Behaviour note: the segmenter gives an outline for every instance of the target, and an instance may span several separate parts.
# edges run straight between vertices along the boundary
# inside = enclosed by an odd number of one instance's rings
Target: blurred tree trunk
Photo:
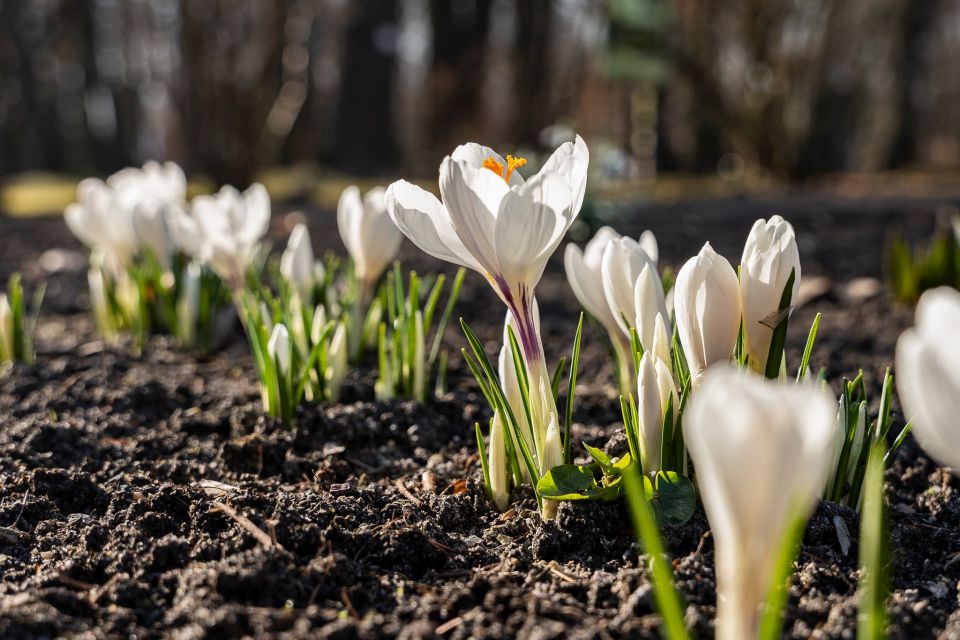
[[[352,3],[345,32],[338,107],[331,164],[339,170],[357,174],[376,174],[394,165],[397,155],[392,116],[397,26],[397,0],[360,0]]]

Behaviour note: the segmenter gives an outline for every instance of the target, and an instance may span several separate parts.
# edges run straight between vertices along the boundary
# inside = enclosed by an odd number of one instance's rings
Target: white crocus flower
[[[273,361],[277,363],[279,373],[285,377],[289,375],[291,364],[291,352],[289,334],[287,327],[281,323],[274,325],[267,347],[268,354]]]
[[[337,326],[329,343],[325,380],[329,402],[338,402],[342,386],[347,374],[348,354],[347,327],[342,321]]]
[[[571,288],[583,308],[598,321],[607,333],[615,353],[619,370],[617,372],[621,392],[626,395],[633,383],[633,358],[629,338],[621,329],[604,293],[603,278],[601,270],[604,253],[608,245],[620,239],[620,233],[605,225],[587,243],[583,250],[572,242],[566,246],[564,256],[565,271]]]
[[[702,386],[692,397],[684,415],[684,438],[694,463],[706,513],[714,537],[718,600],[716,634],[718,640],[740,640],[757,637],[763,603],[769,593],[786,535],[798,517],[807,517],[823,489],[834,453],[834,404],[828,393],[814,385],[785,384],[720,365],[708,371]]]
[[[349,186],[342,193],[338,202],[337,219],[340,236],[355,266],[355,271],[361,290],[361,296],[365,299],[370,295],[376,282],[395,257],[399,249],[402,238],[395,225],[391,224],[384,199],[384,189],[380,187],[373,188],[361,197],[360,190],[355,186]]]
[[[486,277],[513,317],[529,374],[530,395],[535,401],[532,408],[535,440],[542,455],[546,455],[548,425],[557,414],[538,328],[533,318],[534,292],[548,260],[578,213],[584,196],[589,155],[584,141],[578,136],[575,142],[566,143],[557,149],[536,175],[525,181],[516,170],[525,160],[508,156],[505,160],[491,149],[475,144],[462,145],[442,161],[440,172],[441,201],[431,194],[405,181],[394,182],[387,190],[386,201],[390,215],[400,229],[414,244],[433,256],[474,269]],[[555,503],[544,506],[544,517],[549,518],[555,513]]]
[[[172,251],[167,219],[184,204],[186,195],[186,179],[181,169],[174,163],[147,162],[142,168],[126,168],[109,177],[105,182],[98,179],[85,179],[77,187],[77,202],[68,206],[65,211],[65,221],[73,233],[92,250],[98,249],[105,254],[107,268],[115,270],[129,265],[133,257],[144,248],[149,249],[164,267],[168,267]]]
[[[657,358],[666,366],[668,370],[672,371],[673,367],[671,339],[672,335],[667,329],[664,317],[658,314],[655,320],[655,324],[652,351]]]
[[[488,454],[488,463],[490,478],[490,487],[494,503],[500,511],[505,511],[509,503],[510,494],[509,487],[509,469],[507,456],[505,427],[499,413],[496,412],[492,421],[490,437],[490,448]]]
[[[174,216],[171,228],[178,244],[184,252],[206,263],[235,290],[244,289],[246,273],[260,248],[260,243],[269,228],[271,209],[269,196],[263,185],[256,183],[242,193],[229,186],[223,187],[216,195],[198,196],[193,200],[189,213],[181,212]]]
[[[778,314],[781,298],[792,270],[795,274],[791,295],[792,305],[796,302],[801,276],[799,253],[793,227],[778,214],[766,221],[761,218],[755,222],[748,236],[741,261],[739,282],[743,315],[744,345],[751,368],[763,373],[768,357],[773,331],[779,322]]]
[[[660,470],[661,462],[663,424],[668,405],[672,402],[672,415],[677,411],[679,399],[669,368],[651,351],[646,351],[641,358],[637,382],[638,416],[639,420],[641,466],[645,474],[654,475]]]
[[[612,314],[622,332],[628,336],[637,311],[636,290],[637,281],[646,266],[656,274],[656,268],[649,257],[637,241],[625,236],[608,244],[604,252],[601,267],[601,271],[603,290]]]
[[[6,362],[10,362],[14,359],[15,355],[13,316],[13,311],[6,293],[0,292],[0,363]]]
[[[73,234],[93,252],[98,251],[103,257],[104,267],[114,273],[129,266],[138,248],[138,242],[134,228],[130,211],[125,211],[116,206],[114,192],[102,180],[90,178],[80,182],[77,187],[77,202],[67,206],[64,213],[65,222]]]
[[[698,384],[708,366],[715,363],[728,361],[732,354],[740,329],[740,300],[737,276],[729,262],[714,251],[708,241],[696,257],[692,258],[683,266],[678,274],[674,290],[675,320],[679,336],[694,384]]]
[[[659,250],[658,243],[655,236],[652,231],[646,230],[639,236],[638,243],[655,267],[657,267],[659,263]]]
[[[658,320],[665,325],[665,320],[668,316],[662,282],[652,262],[643,267],[639,276],[636,280],[634,296],[635,302],[635,325],[642,347],[646,350],[653,349]]]
[[[947,286],[925,292],[921,297],[916,308],[915,326],[899,336],[896,353],[897,386],[906,416],[914,422],[912,432],[923,449],[939,464],[950,467],[956,473],[960,474],[960,384],[960,339],[955,331],[960,324],[960,293]]]
[[[181,288],[176,305],[177,327],[178,337],[182,345],[189,346],[193,345],[196,339],[196,330],[199,313],[200,283],[202,272],[202,267],[197,261],[191,261],[184,270],[182,276]]]
[[[304,303],[310,304],[317,273],[310,236],[306,225],[300,223],[295,226],[289,238],[287,246],[281,257],[280,266],[281,275],[294,287]]]

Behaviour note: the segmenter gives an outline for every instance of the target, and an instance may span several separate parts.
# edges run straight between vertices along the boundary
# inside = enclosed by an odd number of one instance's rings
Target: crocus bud
[[[664,317],[658,314],[655,321],[653,345],[651,349],[655,356],[667,366],[668,370],[672,371],[673,364],[671,354],[671,333],[667,330]]]
[[[655,267],[658,267],[659,257],[659,252],[658,243],[655,236],[652,231],[646,230],[639,236],[638,243]]]
[[[13,312],[6,293],[0,293],[0,363],[12,361],[15,357],[15,352],[13,318]]]
[[[652,263],[647,263],[643,268],[635,283],[635,324],[640,342],[645,351],[653,348],[655,336],[656,324],[658,317],[662,323],[667,316],[667,312],[662,284],[658,273]]]
[[[778,315],[781,298],[791,272],[795,272],[790,301],[794,304],[799,290],[801,273],[799,255],[793,227],[778,214],[768,220],[758,219],[752,228],[745,246],[741,262],[739,283],[743,316],[744,344],[750,366],[755,370],[761,372],[765,370],[773,331],[779,323]]]
[[[615,320],[623,333],[629,336],[631,323],[636,315],[637,303],[635,299],[637,280],[645,267],[652,264],[650,259],[637,241],[624,237],[609,243],[604,252],[601,267],[603,290]],[[652,272],[656,272],[655,266],[651,266]]]
[[[571,288],[583,308],[600,323],[607,332],[616,356],[617,376],[621,392],[625,396],[632,387],[635,376],[631,347],[628,335],[622,331],[604,292],[602,272],[602,262],[604,253],[608,245],[619,240],[621,236],[611,228],[605,226],[598,230],[582,251],[579,247],[571,243],[565,247],[564,261],[567,278]]]
[[[384,190],[381,186],[371,190],[361,198],[360,190],[355,186],[349,186],[342,192],[338,205],[337,216],[338,227],[343,242],[354,263],[357,278],[362,288],[369,291],[398,252],[403,236],[388,214],[384,198]]]
[[[740,640],[757,637],[763,604],[773,583],[786,535],[797,519],[810,513],[825,484],[834,449],[834,405],[829,393],[814,385],[786,384],[720,365],[708,371],[700,388],[691,398],[684,415],[684,437],[693,461],[707,517],[714,537],[718,600],[716,636],[719,640]]]
[[[199,311],[200,281],[202,273],[202,267],[197,261],[191,261],[184,270],[182,276],[181,288],[176,305],[177,327],[177,335],[182,345],[191,346],[195,340]]]
[[[490,487],[494,503],[500,511],[505,511],[509,503],[510,494],[509,489],[509,470],[507,456],[505,430],[500,414],[496,412],[492,422],[490,438],[490,448],[488,453],[490,481]]]
[[[347,373],[348,350],[347,335],[347,326],[342,322],[337,325],[329,344],[327,368],[324,374],[330,401],[335,403],[339,398],[341,389]]]
[[[653,475],[661,469],[661,449],[664,418],[668,405],[672,399],[673,413],[678,409],[678,396],[670,371],[663,362],[650,351],[646,351],[640,360],[637,384],[638,414],[639,421],[641,465],[644,472]]]
[[[322,334],[327,325],[326,308],[322,305],[315,306],[315,309],[311,324],[310,336],[312,345],[316,345],[320,342]]]
[[[291,355],[289,336],[288,330],[284,324],[278,323],[274,327],[267,346],[268,355],[276,362],[279,368],[279,372],[284,376],[290,375]]]
[[[301,223],[295,226],[291,234],[280,262],[280,270],[282,277],[295,287],[303,302],[307,303],[311,301],[314,282],[315,267],[314,256],[309,233],[307,226]]]
[[[694,384],[698,384],[708,366],[715,363],[729,361],[739,334],[740,320],[739,288],[736,274],[728,261],[714,251],[708,241],[696,257],[692,258],[683,266],[678,274],[675,286],[675,319],[679,336]]]
[[[88,285],[91,310],[98,329],[106,338],[112,338],[115,332],[111,319],[111,315],[106,293],[103,270],[93,263],[88,271]]]
[[[950,467],[956,474],[960,474],[960,373],[960,336],[955,332],[960,323],[960,293],[951,288],[942,287],[925,292],[921,297],[916,308],[915,327],[904,332],[899,338],[896,351],[897,386],[906,416],[914,421],[912,432],[923,449],[939,464]]]
[[[584,251],[572,243],[567,245],[564,254],[564,262],[567,278],[571,288],[583,308],[592,316],[610,333],[619,332],[619,326],[604,293],[601,269],[603,256],[607,246],[621,237],[616,231],[606,226],[600,229],[586,245]]]

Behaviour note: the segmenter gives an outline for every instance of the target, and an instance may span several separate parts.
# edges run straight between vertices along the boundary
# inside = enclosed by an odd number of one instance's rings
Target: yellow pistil
[[[506,169],[503,164],[492,156],[483,161],[483,167],[492,171],[502,178],[509,184],[510,179],[513,171],[520,167],[524,166],[527,162],[526,158],[509,155],[506,157],[507,163]]]

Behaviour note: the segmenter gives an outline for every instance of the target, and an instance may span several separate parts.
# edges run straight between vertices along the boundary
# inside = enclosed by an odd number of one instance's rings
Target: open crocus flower
[[[896,351],[897,386],[906,415],[913,420],[913,433],[921,447],[938,463],[949,467],[956,473],[960,473],[960,376],[960,337],[955,332],[960,323],[960,293],[948,287],[942,287],[925,292],[921,297],[916,308],[915,327],[904,332],[899,338]]]
[[[440,186],[442,202],[428,192],[405,181],[394,182],[387,190],[386,199],[389,213],[402,232],[415,244],[430,255],[470,268],[484,275],[517,320],[520,340],[532,369],[540,368],[543,358],[539,338],[535,333],[531,314],[534,291],[547,262],[578,213],[584,197],[589,156],[586,145],[578,135],[576,141],[561,145],[534,176],[526,180],[516,171],[526,160],[509,156],[505,159],[491,149],[472,143],[461,145],[441,163]]]
[[[349,186],[342,193],[338,203],[337,218],[339,231],[343,242],[353,262],[363,298],[368,298],[376,282],[395,257],[399,249],[402,238],[395,225],[390,223],[384,199],[384,188],[378,187],[370,190],[362,198],[359,189],[355,186]]]
[[[174,163],[160,163],[149,161],[141,168],[126,168],[110,176],[105,182],[94,178],[83,180],[77,187],[77,202],[69,205],[65,211],[65,220],[72,232],[91,249],[98,249],[105,254],[106,264],[113,269],[129,264],[134,255],[143,249],[149,249],[164,267],[168,267],[172,250],[168,221],[175,211],[183,206],[186,198],[186,179],[181,169]]]
[[[305,224],[300,223],[295,226],[289,238],[287,246],[281,258],[280,265],[281,274],[296,290],[302,301],[308,305],[311,301],[317,272],[309,232]]]
[[[675,319],[679,336],[694,384],[698,384],[708,366],[715,363],[728,361],[732,354],[740,329],[740,293],[736,274],[728,261],[714,251],[708,241],[696,257],[690,259],[681,269],[676,280],[674,301]]]
[[[243,289],[245,283],[246,273],[260,248],[260,241],[268,230],[271,212],[269,195],[263,185],[255,183],[242,193],[229,186],[225,186],[215,195],[194,197],[190,213],[182,212],[174,216],[171,229],[178,244],[185,253],[206,263],[226,282],[235,290]]]
[[[621,392],[626,396],[633,384],[633,358],[630,352],[631,347],[628,335],[623,332],[604,294],[603,279],[601,270],[604,253],[608,245],[620,239],[620,235],[610,227],[606,226],[598,230],[582,251],[577,245],[571,243],[566,246],[564,256],[565,271],[571,288],[582,306],[607,332],[616,356],[618,369],[618,380]]]
[[[785,538],[797,519],[808,515],[823,489],[833,457],[835,413],[831,396],[819,387],[769,381],[757,375],[720,365],[709,370],[698,392],[692,396],[684,415],[684,437],[693,461],[705,509],[714,538],[718,601],[716,635],[719,640],[740,640],[757,637],[763,604],[772,586]]]
[[[741,261],[739,282],[743,317],[744,346],[751,368],[760,372],[765,370],[773,332],[780,320],[777,316],[782,295],[790,275],[794,273],[791,300],[795,303],[799,289],[801,273],[798,248],[792,226],[779,215],[775,215],[767,221],[760,219],[755,222],[749,234]]]
[[[516,171],[526,160],[509,156],[505,159],[491,149],[472,143],[460,146],[442,162],[440,169],[440,189],[443,202],[421,188],[404,181],[395,182],[387,189],[386,200],[389,214],[402,232],[415,244],[430,255],[473,269],[485,276],[512,315],[528,370],[528,390],[533,401],[532,428],[538,450],[545,453],[549,442],[549,425],[557,416],[538,327],[534,318],[534,291],[548,260],[579,212],[585,192],[589,152],[579,135],[575,141],[561,145],[534,176],[526,180]],[[554,501],[545,501],[544,517],[550,519],[557,509]],[[545,455],[540,458],[541,467],[551,459]]]

